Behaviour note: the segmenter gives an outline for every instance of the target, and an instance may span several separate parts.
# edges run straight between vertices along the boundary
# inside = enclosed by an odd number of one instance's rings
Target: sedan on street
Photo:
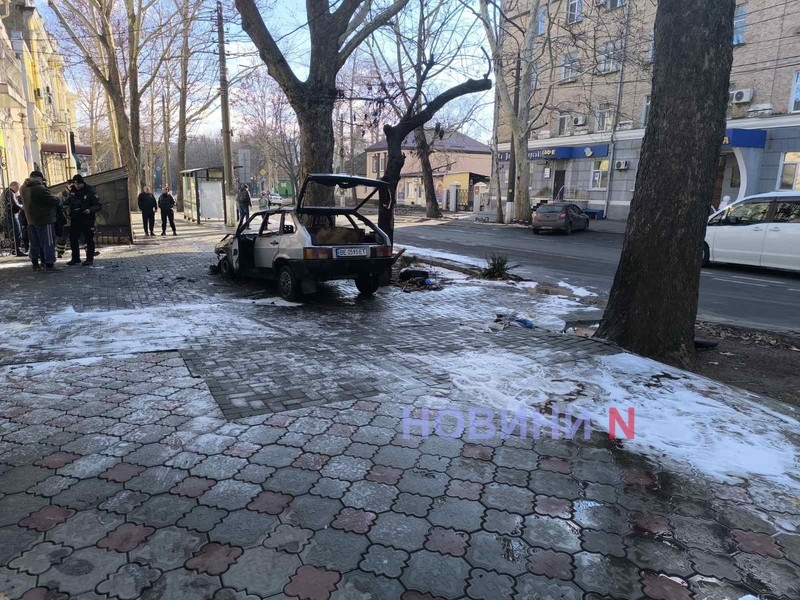
[[[562,231],[569,236],[575,230],[589,230],[589,218],[578,205],[567,203],[554,203],[552,204],[545,204],[538,207],[532,216],[532,229],[534,234],[537,234],[544,230]]]

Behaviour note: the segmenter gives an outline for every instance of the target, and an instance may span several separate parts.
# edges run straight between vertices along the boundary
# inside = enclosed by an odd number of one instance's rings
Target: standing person
[[[14,251],[17,256],[27,256],[23,249],[23,242],[21,232],[21,225],[19,219],[19,215],[22,211],[22,206],[18,198],[19,188],[19,183],[13,180],[3,194],[2,203],[0,213],[5,215],[3,223],[9,237],[14,243]]]
[[[86,184],[82,176],[77,173],[73,178],[74,189],[69,196],[70,215],[70,240],[72,259],[66,264],[70,266],[80,264],[80,238],[82,234],[86,243],[86,258],[82,265],[87,266],[92,266],[95,254],[95,244],[94,237],[95,231],[96,213],[101,210],[101,205],[93,187]]]
[[[142,217],[145,235],[154,236],[155,213],[158,206],[156,199],[150,191],[149,186],[143,186],[142,191],[138,197],[138,206],[142,214]]]
[[[162,229],[162,236],[166,235],[167,220],[169,222],[173,233],[173,237],[177,235],[174,220],[174,209],[176,206],[176,201],[174,197],[170,192],[169,186],[165,186],[162,193],[159,197],[157,203],[161,213]]]
[[[247,220],[249,217],[250,208],[252,205],[252,199],[247,184],[243,184],[240,189],[237,199],[239,210],[239,218],[240,222]]]
[[[45,271],[56,271],[55,264],[56,259],[55,246],[55,226],[59,201],[47,187],[43,174],[35,169],[23,183],[20,189],[23,200],[23,207],[27,218],[30,247],[29,256],[35,271],[41,270],[40,260],[44,261]]]
[[[268,210],[271,204],[270,199],[269,193],[265,190],[263,190],[259,199],[259,210]]]
[[[65,189],[61,192],[60,205],[58,208],[59,214],[59,219],[62,220],[60,234],[57,226],[57,239],[56,246],[57,258],[62,258],[66,250],[67,243],[70,238],[70,229],[71,225],[70,218],[70,195],[74,190],[74,184],[69,183]]]

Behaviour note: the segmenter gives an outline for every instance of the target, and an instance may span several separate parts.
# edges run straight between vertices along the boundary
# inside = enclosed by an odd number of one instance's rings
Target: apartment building
[[[78,171],[81,157],[91,155],[91,148],[76,145],[72,133],[74,125],[74,97],[68,89],[65,74],[65,61],[54,38],[46,29],[44,20],[37,10],[32,0],[0,0],[0,149],[3,159],[0,163],[0,177],[4,186],[12,180],[21,180],[33,169],[40,169],[51,182],[63,182]]]
[[[602,212],[609,218],[626,218],[633,194],[643,137],[650,107],[655,3],[650,0],[542,0],[536,19],[539,49],[548,41],[554,58],[546,61],[550,51],[533,51],[537,61],[532,108],[541,114],[533,126],[528,143],[529,189],[533,204],[559,198]],[[734,51],[728,121],[714,192],[708,203],[717,205],[725,195],[735,199],[751,194],[776,190],[800,190],[800,15],[796,0],[750,0],[737,3],[734,27]],[[500,120],[498,163],[503,189],[507,189],[508,166],[510,157],[510,133]],[[503,41],[506,55],[514,53],[516,40],[510,37]],[[525,4],[515,17],[524,22],[532,0],[522,0]]]
[[[427,132],[432,151],[430,158],[434,179],[435,195],[443,210],[480,210],[480,200],[487,190],[491,165],[491,147],[457,131],[445,131],[440,139],[432,130]],[[409,205],[425,205],[425,198],[421,164],[416,152],[416,136],[412,131],[403,142],[402,149],[406,156],[398,188],[398,203]],[[387,142],[383,140],[366,148],[367,164],[367,177],[380,178],[383,174],[388,156]]]

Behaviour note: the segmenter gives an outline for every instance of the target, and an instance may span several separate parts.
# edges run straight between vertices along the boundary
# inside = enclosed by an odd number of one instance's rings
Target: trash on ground
[[[407,267],[400,270],[398,277],[399,281],[403,282],[408,281],[412,279],[428,279],[430,275],[429,271],[424,269],[412,267]]]

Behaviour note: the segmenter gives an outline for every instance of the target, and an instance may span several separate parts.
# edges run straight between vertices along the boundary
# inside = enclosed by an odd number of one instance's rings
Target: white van
[[[729,206],[711,216],[709,220],[703,250],[703,266],[712,262],[729,263],[765,267],[800,272],[800,192],[772,192],[748,197]]]

